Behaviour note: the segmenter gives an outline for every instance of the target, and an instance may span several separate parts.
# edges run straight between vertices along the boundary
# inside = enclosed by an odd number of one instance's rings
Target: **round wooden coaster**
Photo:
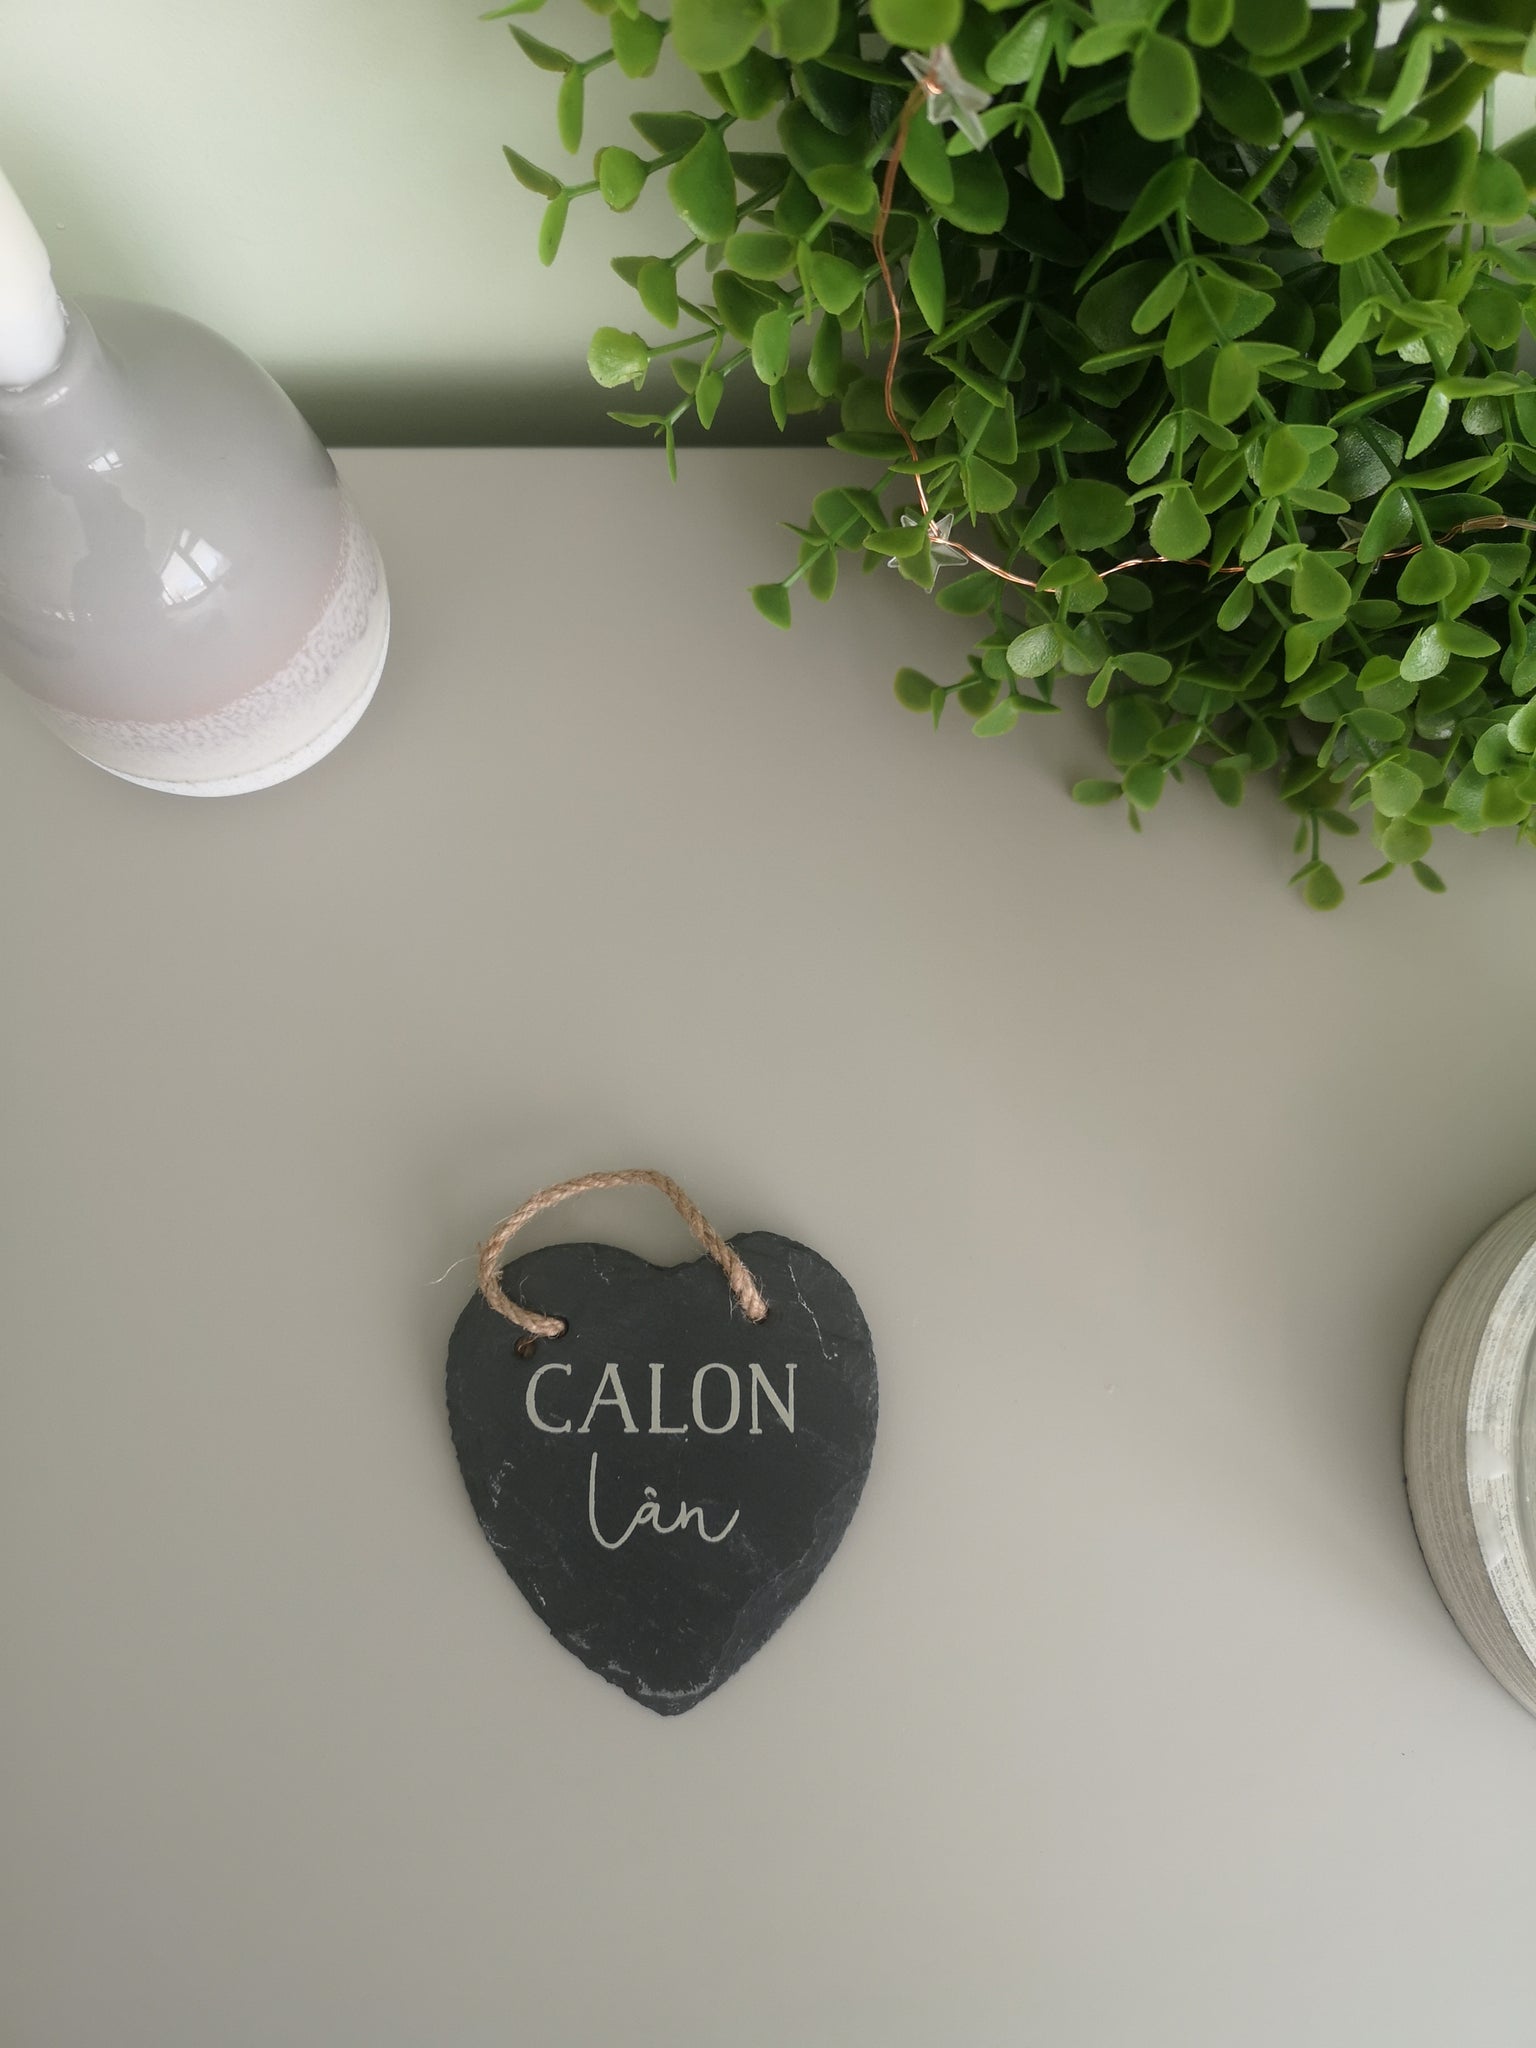
[[[1536,1713],[1536,1324],[1536,1200],[1533,1196],[1494,1225],[1462,1259],[1434,1303],[1415,1352],[1406,1404],[1405,1463],[1411,1507],[1421,1547],[1441,1597],[1469,1643],[1491,1672],[1522,1705]]]

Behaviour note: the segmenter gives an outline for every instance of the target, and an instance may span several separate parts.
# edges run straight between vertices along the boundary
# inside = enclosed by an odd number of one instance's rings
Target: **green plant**
[[[1270,776],[1297,819],[1298,885],[1313,908],[1332,908],[1344,893],[1321,836],[1370,829],[1380,859],[1366,881],[1406,868],[1431,891],[1443,886],[1426,860],[1434,830],[1508,828],[1536,842],[1536,642],[1530,641],[1536,381],[1516,363],[1535,293],[1536,129],[1494,148],[1490,89],[1499,70],[1536,70],[1536,0],[1417,0],[1394,42],[1378,49],[1378,5],[1328,9],[1300,0],[829,0],[676,0],[668,23],[629,0],[587,0],[606,19],[611,47],[580,61],[513,27],[531,61],[558,73],[561,137],[579,149],[585,74],[611,61],[639,80],[669,40],[721,111],[635,112],[639,149],[600,147],[589,180],[569,184],[508,150],[513,172],[546,202],[540,252],[552,261],[572,199],[591,192],[623,212],[660,176],[687,235],[671,252],[613,263],[665,340],[603,327],[589,352],[592,375],[610,388],[668,370],[678,395],[618,418],[673,442],[685,413],[710,426],[728,377],[750,367],[777,419],[828,409],[830,443],[873,474],[815,498],[792,571],[752,593],[769,621],[788,626],[796,586],[826,600],[843,565],[891,566],[978,627],[965,676],[944,686],[903,668],[896,695],[936,720],[952,696],[984,737],[1003,734],[1077,685],[1104,714],[1113,776],[1076,785],[1080,802],[1124,801],[1132,824],[1190,771],[1235,806],[1250,775]],[[773,148],[743,129],[774,116]]]

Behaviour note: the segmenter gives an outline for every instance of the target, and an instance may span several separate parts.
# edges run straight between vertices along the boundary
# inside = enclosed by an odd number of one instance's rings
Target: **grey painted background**
[[[753,617],[742,590],[785,553],[774,528],[842,467],[804,452],[700,454],[669,489],[655,459],[604,452],[377,452],[343,462],[390,566],[397,637],[376,702],[322,766],[260,797],[192,804],[110,782],[0,697],[0,1245],[0,2042],[12,2048],[1531,2048],[1536,1725],[1480,1666],[1439,1604],[1408,1521],[1399,1439],[1414,1336],[1442,1278],[1485,1224],[1531,1191],[1532,852],[1505,842],[1449,845],[1444,899],[1398,878],[1320,919],[1287,895],[1289,820],[1264,791],[1231,813],[1194,786],[1169,792],[1140,839],[1063,791],[1103,758],[1086,718],[1033,720],[1004,740],[903,715],[888,696],[898,659],[948,675],[970,633],[894,577],[854,578],[785,638]],[[648,1162],[674,1172],[722,1229],[773,1228],[811,1242],[848,1274],[876,1334],[883,1415],[869,1489],[827,1574],[759,1659],[680,1721],[647,1715],[564,1654],[511,1586],[468,1508],[443,1417],[443,1359],[480,1235],[531,1190],[575,1171]],[[663,1261],[692,1254],[661,1197],[631,1189],[541,1216],[526,1242],[602,1238]]]

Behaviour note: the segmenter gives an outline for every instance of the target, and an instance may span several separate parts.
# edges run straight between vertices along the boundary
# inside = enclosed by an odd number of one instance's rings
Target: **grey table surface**
[[[660,2048],[1348,2048],[1532,2039],[1536,1725],[1484,1674],[1435,1600],[1405,1510],[1398,1431],[1410,1347],[1437,1284],[1479,1229],[1536,1185],[1531,1089],[1536,859],[1495,843],[1450,848],[1443,901],[1397,882],[1320,919],[1287,896],[1288,822],[1267,799],[1228,814],[1197,789],[1168,798],[1140,841],[1062,792],[1100,762],[1090,727],[1071,715],[986,743],[899,712],[888,690],[898,660],[953,675],[967,632],[881,570],[778,635],[743,596],[793,545],[772,527],[847,466],[814,454],[692,454],[675,489],[648,453],[401,453],[342,458],[390,564],[396,643],[374,708],[329,762],[272,793],[200,805],[119,785],[57,747],[15,698],[0,704],[0,1227],[0,2039],[7,2048]],[[869,1491],[829,1573],[762,1656],[694,1715],[658,1721],[579,1668],[519,1600],[469,1514],[442,1414],[442,1361],[479,1235],[531,1189],[578,1171],[640,1163],[675,1173],[725,1229],[774,1228],[816,1245],[852,1279],[876,1333],[884,1413]],[[658,1197],[625,1192],[544,1218],[528,1242],[597,1235],[670,1259],[688,1242]]]

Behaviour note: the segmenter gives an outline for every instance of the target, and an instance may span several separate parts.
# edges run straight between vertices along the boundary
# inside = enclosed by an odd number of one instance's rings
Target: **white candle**
[[[52,280],[50,260],[43,242],[5,177],[0,172],[0,387],[23,387],[37,382],[58,366],[65,344],[65,320]]]

